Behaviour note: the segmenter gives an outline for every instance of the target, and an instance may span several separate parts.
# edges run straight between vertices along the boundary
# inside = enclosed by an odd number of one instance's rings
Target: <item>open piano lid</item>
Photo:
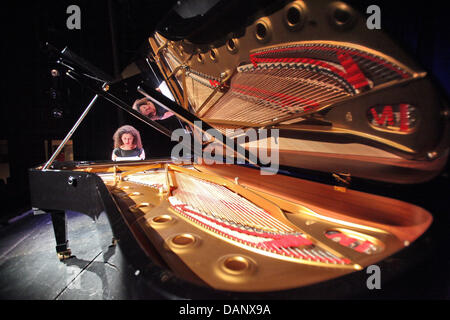
[[[368,15],[343,2],[321,0],[317,1],[247,1],[213,1],[205,8],[196,1],[180,1],[160,24],[159,29],[149,40],[152,50],[151,54],[157,62],[179,104],[188,109],[204,121],[225,134],[228,129],[266,128],[279,130],[279,138],[256,138],[265,145],[274,144],[279,151],[279,165],[335,173],[394,183],[420,183],[435,177],[445,166],[448,154],[449,134],[448,107],[433,86],[428,76],[383,30],[369,29],[366,23]],[[242,144],[247,149],[256,146],[256,141],[247,141]],[[221,147],[212,143],[209,148]]]

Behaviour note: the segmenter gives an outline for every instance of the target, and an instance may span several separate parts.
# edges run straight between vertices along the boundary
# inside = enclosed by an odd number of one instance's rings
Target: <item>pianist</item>
[[[131,160],[145,160],[145,153],[143,148],[139,131],[133,127],[129,125],[125,125],[117,129],[113,136],[114,145],[114,149],[112,155],[112,160],[116,161]]]

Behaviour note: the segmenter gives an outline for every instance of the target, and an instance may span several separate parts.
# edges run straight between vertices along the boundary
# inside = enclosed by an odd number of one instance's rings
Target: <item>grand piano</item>
[[[340,290],[356,294],[360,288],[366,289],[366,268],[376,265],[383,271],[383,279],[396,276],[398,260],[413,264],[423,251],[423,235],[431,226],[434,218],[426,208],[376,193],[376,187],[388,185],[394,190],[434,180],[446,166],[449,150],[448,107],[425,71],[394,41],[382,30],[368,28],[367,13],[349,2],[320,0],[290,1],[178,1],[148,40],[148,51],[142,61],[134,66],[138,77],[150,71],[167,84],[174,101],[141,81],[124,80],[116,82],[103,78],[96,69],[66,49],[57,53],[58,60],[69,76],[81,82],[96,95],[79,121],[81,121],[98,98],[103,98],[147,124],[150,128],[175,138],[183,152],[174,152],[166,158],[137,161],[54,161],[56,154],[46,163],[29,171],[32,207],[52,215],[59,259],[70,259],[66,227],[65,210],[80,211],[96,220],[101,213],[108,216],[114,240],[142,276],[148,290],[155,290],[173,298],[291,298],[336,296]],[[158,107],[170,111],[180,120],[182,131],[173,130],[143,116],[121,97],[124,81],[139,97],[146,97]]]

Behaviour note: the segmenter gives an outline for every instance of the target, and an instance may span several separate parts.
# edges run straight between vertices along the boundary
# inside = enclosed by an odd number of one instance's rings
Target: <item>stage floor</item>
[[[34,215],[30,213],[18,221],[0,228],[0,299],[27,300],[106,300],[145,299],[160,299],[158,295],[150,293],[138,296],[134,287],[139,280],[139,272],[126,263],[118,245],[112,246],[112,235],[106,215],[102,213],[98,220],[94,221],[88,216],[75,212],[68,211],[67,216],[67,228],[69,243],[69,247],[72,251],[73,257],[62,262],[58,259],[55,248],[55,240],[50,214]]]

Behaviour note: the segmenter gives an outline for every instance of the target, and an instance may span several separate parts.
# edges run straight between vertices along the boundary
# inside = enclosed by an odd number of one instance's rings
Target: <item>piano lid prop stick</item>
[[[48,161],[44,166],[41,171],[47,170],[50,165],[51,165],[62,149],[66,144],[78,127],[92,107],[97,99],[99,95],[97,94],[96,94],[91,101],[80,117],[61,143]]]

